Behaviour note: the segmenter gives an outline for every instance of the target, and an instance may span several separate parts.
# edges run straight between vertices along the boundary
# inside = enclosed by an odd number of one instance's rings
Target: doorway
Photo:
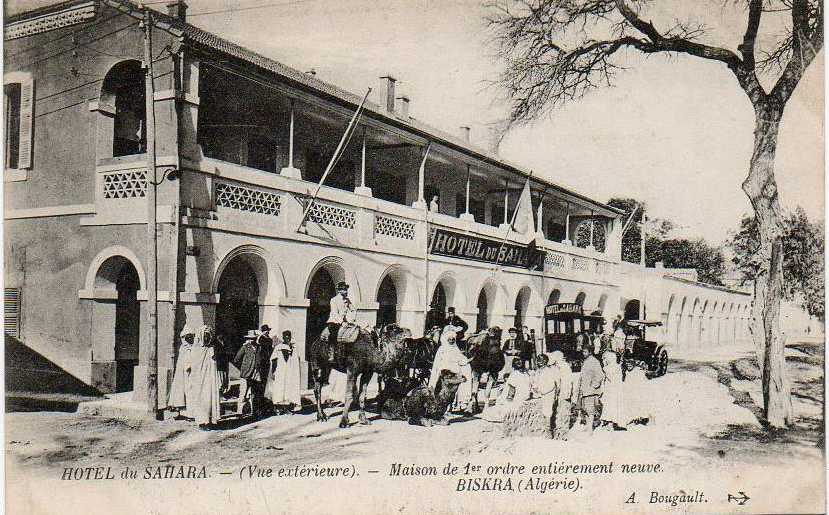
[[[237,256],[230,261],[224,270],[219,280],[217,290],[220,296],[216,311],[216,333],[224,342],[221,365],[228,363],[242,345],[244,336],[249,330],[258,329],[259,325],[259,309],[258,300],[260,296],[260,287],[255,271],[244,256]]]
[[[116,279],[116,285],[117,297],[115,313],[115,351],[116,371],[115,392],[124,392],[133,390],[134,384],[134,367],[138,364],[139,356],[140,312],[140,304],[137,298],[137,294],[140,287],[139,278],[135,267],[125,259]]]

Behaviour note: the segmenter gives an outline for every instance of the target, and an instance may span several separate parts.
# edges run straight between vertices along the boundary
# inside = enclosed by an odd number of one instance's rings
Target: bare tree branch
[[[770,97],[781,106],[785,105],[808,67],[823,45],[823,8],[821,0],[812,5],[808,0],[793,0],[791,13],[792,23],[791,56],[780,77],[770,93]]]
[[[749,70],[753,70],[755,66],[755,51],[756,39],[763,11],[763,0],[749,0],[749,6],[748,21],[746,30],[742,42],[737,48],[741,53],[745,65]]]

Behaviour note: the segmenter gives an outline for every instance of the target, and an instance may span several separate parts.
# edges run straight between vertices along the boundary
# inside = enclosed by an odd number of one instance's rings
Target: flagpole
[[[346,141],[350,139],[357,121],[363,109],[365,103],[372,89],[369,87],[348,125],[341,139],[318,184],[312,197],[305,208],[299,224],[295,232],[299,230],[305,222],[309,212],[325,180],[341,156],[341,153],[344,149],[344,144],[347,145]]]
[[[426,327],[431,301],[429,294],[430,268],[430,262],[429,258],[430,250],[430,214],[428,200],[425,204],[425,223],[426,245],[424,257],[425,276],[424,297],[424,336],[432,327]],[[431,141],[429,141],[424,151],[422,160],[419,169],[423,176],[425,181],[425,166],[431,147]]]
[[[499,264],[501,251],[506,243],[518,213],[520,205],[520,196],[519,201],[516,205],[516,208],[513,214],[512,219],[501,242],[496,258],[495,265],[493,271],[493,275],[497,273],[500,269]],[[525,186],[528,186],[530,179],[532,175],[532,170],[528,176]],[[530,211],[532,211],[532,206],[530,202]],[[508,201],[508,195],[506,199]]]

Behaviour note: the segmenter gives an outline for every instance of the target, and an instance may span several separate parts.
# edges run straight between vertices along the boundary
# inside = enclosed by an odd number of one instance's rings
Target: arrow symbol
[[[728,494],[728,502],[735,502],[741,506],[745,504],[750,498],[742,491],[739,491],[737,495]]]

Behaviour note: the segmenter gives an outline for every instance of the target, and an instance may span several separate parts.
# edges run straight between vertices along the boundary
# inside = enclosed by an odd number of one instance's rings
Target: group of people
[[[522,333],[516,328],[510,328],[502,347],[505,357],[505,365],[499,376],[502,386],[494,405],[485,404],[482,418],[499,423],[511,411],[532,398],[539,398],[543,415],[549,423],[549,434],[555,439],[564,439],[574,426],[579,426],[580,431],[591,433],[599,427],[615,430],[624,430],[632,424],[642,424],[653,420],[647,392],[647,380],[644,370],[637,367],[623,374],[622,356],[625,348],[625,334],[621,323],[607,324],[604,332],[593,335],[585,334],[578,344],[584,358],[580,373],[575,373],[561,351],[530,355],[523,344],[533,341],[531,337],[522,339]],[[429,387],[434,387],[442,370],[450,370],[469,379],[458,389],[454,410],[463,410],[465,401],[471,398],[471,360],[461,350],[458,344],[468,326],[449,308],[444,329],[432,333],[440,335],[440,344],[434,358],[430,375]]]
[[[265,416],[272,408],[276,413],[295,412],[301,408],[300,385],[300,358],[294,347],[291,331],[284,331],[275,346],[268,325],[262,325],[259,330],[250,330],[244,337],[244,341],[231,361],[239,371],[239,392],[236,410],[238,414],[250,414],[256,417]],[[187,324],[181,332],[174,374],[169,393],[167,407],[177,413],[177,418],[195,421],[201,429],[210,430],[217,424],[221,415],[221,401],[230,394],[227,365],[223,362],[224,346],[208,326],[203,326],[197,331]]]
[[[586,431],[592,433],[596,427],[604,427],[614,430],[626,430],[631,424],[646,424],[653,421],[653,414],[649,404],[650,396],[647,391],[647,378],[643,369],[638,366],[624,373],[622,355],[618,352],[607,348],[595,347],[592,342],[585,345],[582,351],[584,358],[580,375],[578,394],[578,406]]]

